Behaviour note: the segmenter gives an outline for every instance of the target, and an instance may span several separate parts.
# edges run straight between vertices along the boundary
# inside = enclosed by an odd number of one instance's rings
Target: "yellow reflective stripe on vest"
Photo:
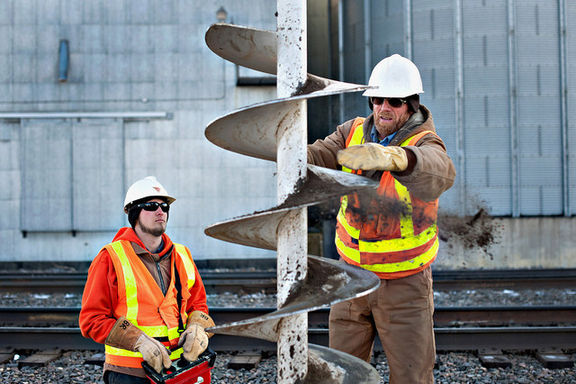
[[[413,225],[412,216],[413,209],[411,200],[410,195],[406,187],[394,178],[395,188],[398,195],[400,201],[404,203],[405,208],[402,213],[400,219],[400,223],[401,237],[405,238],[414,236],[414,229]]]
[[[194,285],[195,281],[195,270],[192,262],[189,257],[187,252],[184,246],[180,244],[174,244],[175,248],[181,259],[185,268],[187,276],[187,284],[188,290]]]
[[[181,335],[178,332],[178,327],[168,329],[166,326],[136,326],[148,335],[155,338],[159,338],[166,337],[171,340],[177,338]]]
[[[108,354],[119,356],[139,358],[142,359],[142,354],[139,352],[135,352],[124,349],[113,347],[105,344],[105,353]],[[179,358],[183,352],[183,348],[179,348],[173,351],[171,351],[167,348],[170,353],[170,359],[175,360]]]
[[[136,281],[133,271],[121,241],[117,241],[111,244],[122,266],[125,286],[126,290],[127,309],[126,318],[131,321],[135,325],[137,325],[138,303]]]
[[[348,247],[336,236],[336,246],[345,256],[359,264],[363,268],[373,272],[390,273],[401,271],[406,271],[418,268],[426,264],[435,257],[439,247],[439,241],[437,237],[434,242],[433,246],[426,252],[407,261],[387,264],[361,264],[361,260],[360,251]]]
[[[364,134],[363,129],[363,124],[359,124],[355,129],[353,133],[352,139],[350,141],[350,145],[356,145],[363,144],[363,138]],[[347,168],[343,166],[342,167],[342,171],[353,173],[352,169]]]
[[[359,236],[360,230],[348,224],[345,217],[345,213],[347,208],[348,202],[348,197],[347,195],[342,197],[341,202],[341,207],[337,216],[337,220],[344,228],[349,235],[354,238],[359,238]]]

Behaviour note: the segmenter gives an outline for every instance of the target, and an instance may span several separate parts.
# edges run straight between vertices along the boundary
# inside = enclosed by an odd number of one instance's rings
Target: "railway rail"
[[[478,327],[456,328],[435,328],[436,346],[437,351],[473,351],[485,349],[518,350],[538,350],[553,349],[576,350],[576,327],[568,326],[560,327]],[[48,349],[55,348],[71,350],[102,350],[104,346],[82,336],[78,327],[0,327],[1,348],[26,349]],[[262,351],[276,351],[276,345],[263,340],[233,336],[219,335],[212,339],[210,345],[214,350],[227,352]],[[309,342],[320,345],[328,346],[328,330],[323,328],[309,328],[308,333]],[[381,351],[381,347],[377,342],[375,346],[376,351]]]
[[[576,287],[576,269],[559,270],[555,269],[539,270],[439,271],[434,273],[434,289],[439,290],[452,290],[478,288],[520,289],[527,288],[535,289]],[[31,292],[54,293],[60,292],[75,293],[82,293],[87,275],[83,272],[71,272],[67,273],[55,272],[27,271],[29,272],[0,271],[0,292]],[[276,291],[276,271],[223,272],[205,271],[200,270],[202,279],[208,291],[219,293],[228,291],[249,293],[256,292],[272,293]]]
[[[576,306],[503,306],[498,307],[435,307],[434,322],[436,327],[467,327],[474,326],[478,327],[513,326],[552,326],[576,324]],[[44,327],[49,326],[77,327],[80,308],[74,307],[42,307],[30,308],[0,307],[0,326]],[[243,320],[247,318],[261,316],[274,310],[274,308],[237,308],[211,307],[210,312],[216,323],[228,323]],[[327,328],[329,308],[309,312],[308,317],[309,328]]]
[[[435,330],[438,351],[478,350],[495,348],[513,350],[557,348],[576,350],[576,306],[528,306],[524,307],[497,307],[437,308],[435,312]],[[67,349],[102,349],[102,346],[82,337],[77,324],[79,308],[0,308],[0,317],[2,321],[0,329],[0,346],[23,349],[49,347]],[[275,350],[275,344],[259,340],[232,336],[219,335],[210,342],[215,350],[226,351]],[[328,345],[328,309],[309,312],[309,340],[315,344]],[[211,314],[217,323],[236,321],[270,312],[274,308],[211,308]],[[377,344],[376,349],[382,348]]]

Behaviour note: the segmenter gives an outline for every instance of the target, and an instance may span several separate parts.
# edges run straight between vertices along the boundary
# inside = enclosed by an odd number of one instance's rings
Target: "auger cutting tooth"
[[[307,179],[294,194],[290,195],[283,204],[265,211],[258,212],[215,224],[205,229],[206,235],[225,241],[258,248],[275,250],[277,242],[277,228],[282,220],[292,209],[305,207],[355,192],[376,190],[379,184],[375,181],[365,177],[330,169],[308,165]]]

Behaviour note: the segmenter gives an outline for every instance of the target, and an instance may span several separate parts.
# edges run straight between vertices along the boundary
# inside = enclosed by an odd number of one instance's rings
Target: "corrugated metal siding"
[[[516,3],[517,30],[518,98],[518,146],[519,168],[519,215],[559,215],[563,213],[562,200],[562,140],[559,35],[559,14],[556,2],[531,0]]]
[[[365,34],[363,1],[349,1],[343,0],[343,12],[345,16],[343,18],[343,32],[344,45],[346,53],[344,56],[344,81],[361,84],[366,84],[367,82],[365,71]],[[364,99],[359,97],[357,93],[347,94],[343,96],[344,102],[344,120],[351,119],[357,116],[363,115],[367,105]]]
[[[567,181],[569,188],[569,199],[568,204],[572,215],[576,214],[576,157],[574,148],[576,145],[576,23],[567,21],[576,20],[576,4],[574,1],[564,0],[565,5],[566,33],[566,39],[565,43],[566,53],[566,91],[567,106],[566,110],[567,118],[567,125],[566,134],[567,146],[571,151],[568,161]]]
[[[456,28],[452,0],[435,1],[425,0],[412,0],[412,58],[420,70],[425,94],[421,94],[421,102],[430,109],[433,117],[438,134],[444,139],[447,148],[455,163],[457,162],[458,137],[456,133],[459,126],[457,115],[456,92],[456,78],[457,64],[454,35]],[[446,192],[442,197],[441,205],[445,211],[451,210],[457,213],[461,208],[459,193],[461,187],[462,177],[458,177],[453,188]]]
[[[443,196],[443,207],[465,214],[474,214],[480,205],[488,209],[492,215],[511,216],[533,216],[573,214],[575,210],[576,162],[562,147],[565,139],[568,152],[575,137],[574,91],[576,82],[576,51],[572,44],[576,31],[571,23],[567,22],[566,51],[562,50],[561,19],[575,20],[576,6],[564,0],[453,1],[412,0],[408,2],[390,1],[371,2],[372,48],[373,66],[382,58],[394,53],[409,54],[403,52],[408,45],[402,40],[406,33],[401,25],[408,11],[412,22],[412,58],[421,71],[425,91],[421,101],[431,109],[437,128],[457,166],[458,176],[455,186]],[[566,78],[562,73],[562,56],[566,59]],[[355,16],[361,10],[363,2],[356,2]],[[356,113],[363,113],[366,108],[355,104]],[[564,81],[567,85],[567,99],[563,98]],[[562,119],[565,103],[566,119]]]

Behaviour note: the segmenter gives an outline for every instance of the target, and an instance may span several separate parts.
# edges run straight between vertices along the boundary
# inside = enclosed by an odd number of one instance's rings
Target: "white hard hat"
[[[422,82],[419,71],[415,64],[408,59],[397,54],[395,54],[380,61],[373,69],[368,84],[371,88],[367,89],[362,96],[373,97],[387,97],[402,98],[417,94],[423,93]]]
[[[169,205],[176,200],[176,199],[169,195],[165,189],[157,180],[155,176],[148,176],[132,184],[127,191],[124,203],[124,210],[127,214],[129,206],[136,201],[147,198],[151,198],[155,197],[164,198]]]

